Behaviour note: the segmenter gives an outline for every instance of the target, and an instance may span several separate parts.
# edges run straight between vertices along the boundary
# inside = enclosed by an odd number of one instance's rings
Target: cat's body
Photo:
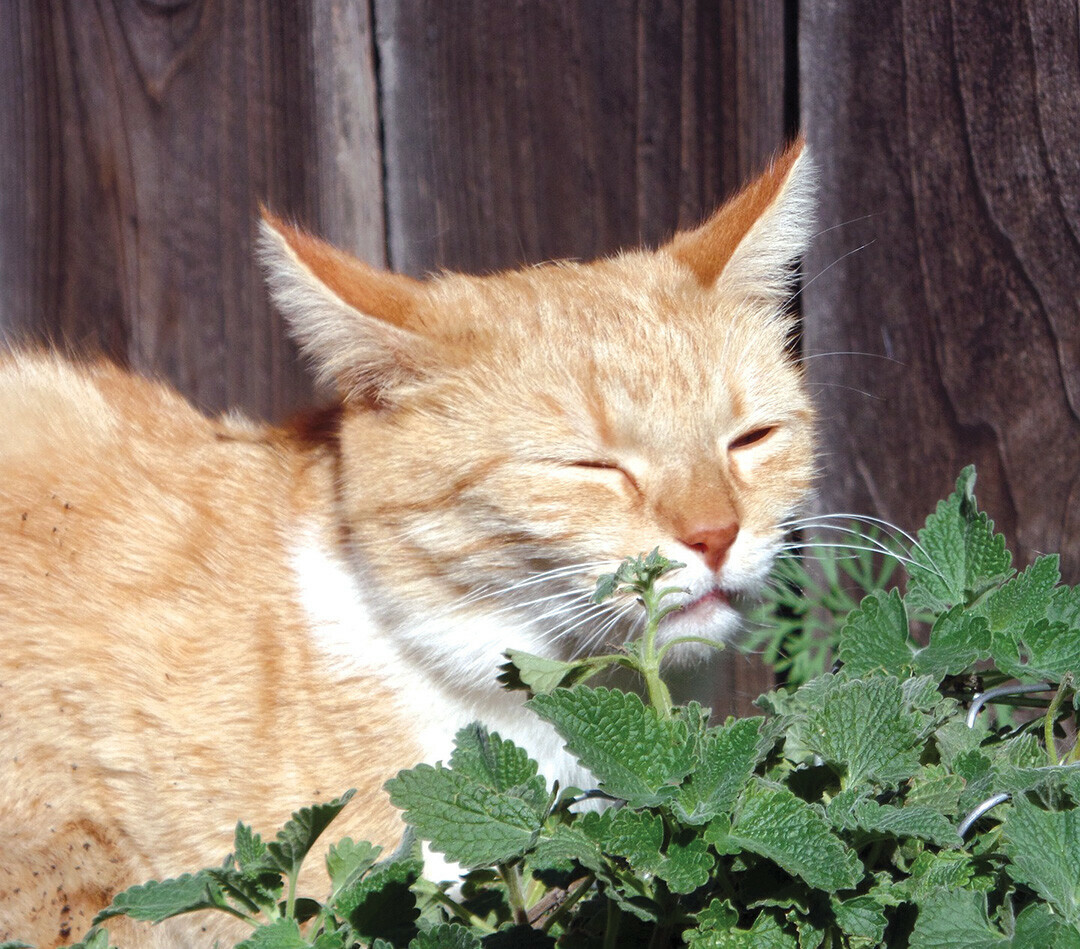
[[[424,282],[376,272],[279,223],[267,228],[266,256],[276,297],[318,367],[343,393],[342,405],[287,431],[204,417],[170,391],[104,364],[78,367],[48,354],[10,354],[0,365],[0,937],[21,937],[49,946],[78,936],[118,888],[220,861],[238,818],[268,833],[297,807],[359,788],[334,831],[393,844],[401,827],[380,786],[402,766],[446,757],[454,730],[477,717],[532,751],[549,778],[584,780],[555,737],[494,684],[503,649],[557,656],[614,645],[627,636],[630,614],[587,603],[595,578],[625,557],[655,548],[688,564],[678,578],[690,591],[665,633],[724,637],[738,622],[729,600],[760,587],[780,542],[780,523],[803,499],[811,477],[810,410],[798,370],[785,353],[788,325],[781,315],[788,268],[806,243],[810,172],[795,146],[771,171],[699,230],[678,235],[667,247],[589,264],[552,265],[484,278],[447,275]],[[133,928],[127,944],[175,944],[186,931],[200,945],[198,918],[168,929]]]

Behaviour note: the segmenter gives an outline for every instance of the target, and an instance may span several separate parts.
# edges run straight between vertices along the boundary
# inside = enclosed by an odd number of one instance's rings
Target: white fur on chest
[[[550,726],[522,707],[522,694],[503,691],[496,680],[504,650],[511,647],[541,653],[544,645],[530,628],[498,616],[480,614],[419,620],[416,624],[390,630],[379,621],[364,592],[362,580],[344,559],[334,553],[313,531],[306,531],[291,553],[300,604],[307,615],[313,643],[329,660],[330,675],[374,674],[396,695],[403,714],[416,723],[415,737],[427,762],[448,761],[456,731],[475,720],[529,751],[548,781],[581,785],[590,781],[587,773],[563,748],[561,739]],[[401,761],[403,769],[417,762]]]

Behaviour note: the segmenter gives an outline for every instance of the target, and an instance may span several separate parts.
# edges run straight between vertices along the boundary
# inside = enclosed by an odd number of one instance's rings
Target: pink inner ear
[[[285,222],[264,209],[263,216],[268,225],[281,236],[303,264],[310,270],[315,278],[340,299],[364,314],[402,328],[409,328],[414,321],[422,300],[423,283],[408,276],[380,270]]]
[[[697,229],[677,234],[667,246],[672,255],[690,268],[704,286],[710,286],[717,278],[730,259],[736,248],[754,224],[777,198],[804,146],[803,138],[799,138],[778,157],[767,171],[746,186]]]

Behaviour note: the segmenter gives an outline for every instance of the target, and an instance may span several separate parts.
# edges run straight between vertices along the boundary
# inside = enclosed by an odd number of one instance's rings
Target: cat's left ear
[[[691,269],[703,286],[729,287],[777,306],[781,306],[790,294],[791,269],[807,248],[812,231],[816,175],[801,137],[785,150],[762,175],[745,187],[698,228],[677,234],[664,249]]]

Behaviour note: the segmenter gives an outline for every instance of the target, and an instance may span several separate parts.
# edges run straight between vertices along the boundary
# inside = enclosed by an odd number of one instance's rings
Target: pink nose
[[[723,565],[728,553],[738,534],[739,526],[736,521],[723,525],[702,525],[687,531],[686,536],[680,538],[681,542],[699,553],[704,559],[709,569],[715,572]]]

